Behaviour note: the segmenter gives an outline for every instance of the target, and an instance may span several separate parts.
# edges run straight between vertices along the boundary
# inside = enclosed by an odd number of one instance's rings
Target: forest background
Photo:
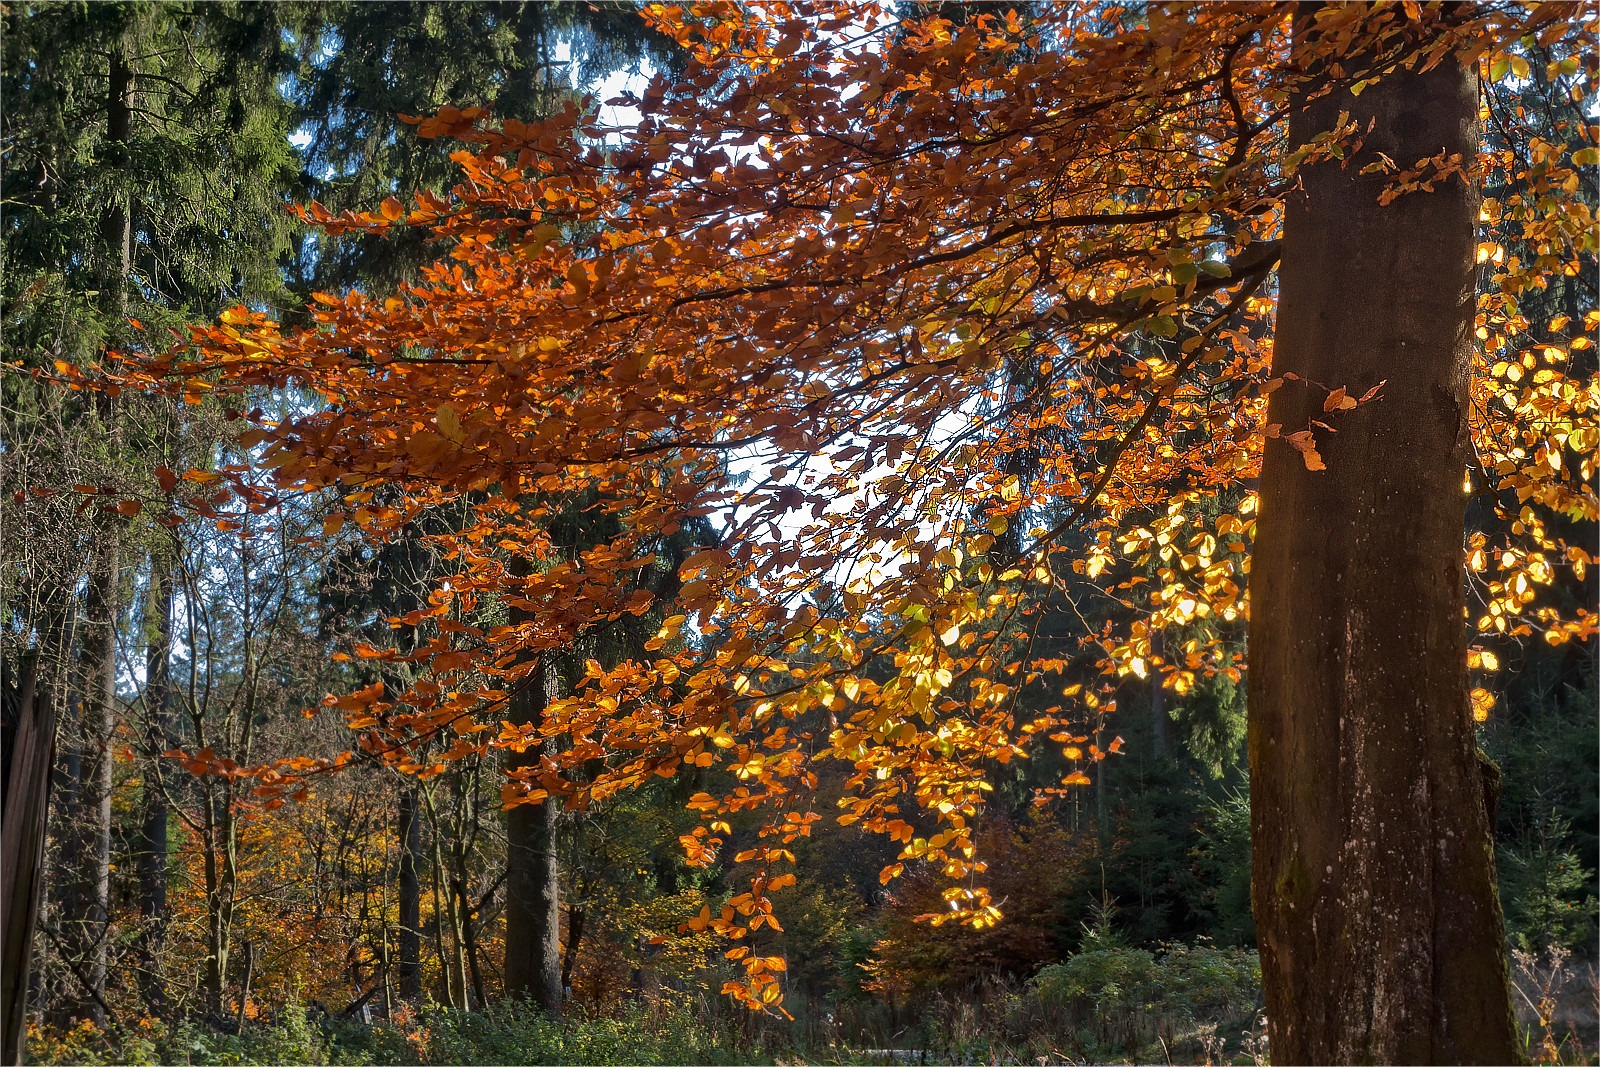
[[[434,764],[455,743],[435,738],[407,769],[363,752],[356,767],[282,789],[181,767],[174,749],[249,766],[287,757],[334,758],[353,746],[346,710],[325,696],[417,684],[406,636],[387,620],[426,609],[442,568],[439,511],[388,541],[363,539],[338,492],[293,496],[252,514],[207,496],[192,521],[168,522],[203,472],[249,458],[235,437],[236,397],[119,398],[62,389],[48,378],[241,305],[291,324],[308,321],[313,292],[387,294],[439,254],[419,230],[332,235],[284,211],[285,201],[360,213],[462,180],[449,148],[400,119],[479,105],[528,122],[556,115],[617,71],[683,71],[688,54],[623,3],[9,4],[4,15],[4,625],[6,674],[53,678],[61,699],[44,893],[30,981],[33,1057],[161,1055],[289,1055],[248,1045],[294,1031],[314,1055],[465,1056],[451,1041],[507,1051],[436,1005],[551,1042],[535,1015],[482,1015],[527,981],[505,975],[508,835],[499,752],[472,752]],[[797,844],[792,884],[772,892],[781,921],[761,937],[793,1021],[731,1009],[719,991],[743,972],[712,933],[683,926],[738,894],[758,823],[731,818],[716,861],[692,866],[680,841],[703,823],[689,799],[733,788],[727,768],[697,769],[610,796],[555,822],[561,1003],[576,1017],[670,1020],[705,1031],[705,1044],[586,1055],[756,1057],[780,1048],[930,1046],[971,1058],[981,1042],[1024,1048],[1056,1004],[1063,1055],[1188,1043],[1208,1057],[1255,1025],[1244,689],[1238,670],[1103,672],[1101,638],[1150,614],[1171,540],[1148,515],[1132,514],[1115,558],[1064,596],[1035,603],[1034,645],[1093,701],[1076,745],[1100,754],[1059,797],[1047,798],[1077,758],[1059,751],[988,768],[993,790],[973,831],[1004,920],[986,928],[914,921],[945,906],[937,872],[914,866],[885,882],[902,844],[820,819]],[[1483,707],[1479,742],[1505,774],[1494,842],[1508,931],[1533,1008],[1553,966],[1571,983],[1596,961],[1598,681],[1589,644],[1530,639],[1513,625],[1481,634],[1472,656]],[[1565,91],[1579,67],[1533,40],[1489,87],[1508,152],[1545,144],[1553,161],[1590,148],[1584,100]],[[566,653],[548,674],[551,694],[572,690],[589,668],[641,656],[674,611],[679,566],[725,535],[715,514],[690,522],[657,549],[650,611]],[[1199,645],[1215,665],[1243,652],[1244,624],[1195,616],[1151,639],[1150,651]],[[1552,567],[1525,602],[1527,616],[1595,605],[1594,577],[1579,566]],[[1582,320],[1594,301],[1583,275],[1523,294],[1522,313],[1535,324]],[[553,515],[554,542],[579,547],[608,535],[581,506]],[[1473,496],[1468,531],[1492,543],[1513,519]],[[289,388],[250,397],[251,405],[288,413],[315,400]],[[1593,386],[1594,346],[1574,341],[1566,374]],[[981,4],[907,10],[967,24]],[[1595,204],[1593,165],[1574,167],[1576,199]],[[847,766],[816,785],[825,801],[845,795]]]

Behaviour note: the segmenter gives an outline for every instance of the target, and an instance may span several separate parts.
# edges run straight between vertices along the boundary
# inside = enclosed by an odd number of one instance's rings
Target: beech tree
[[[1072,767],[1061,789],[1087,784],[1107,754],[1083,724],[1103,711],[1116,677],[1154,678],[1177,694],[1243,667],[1223,640],[1157,641],[1174,624],[1250,618],[1247,574],[1258,595],[1249,655],[1256,887],[1275,1060],[1515,1059],[1484,792],[1470,724],[1491,710],[1469,681],[1459,577],[1465,564],[1490,591],[1478,628],[1559,643],[1592,637],[1595,615],[1532,606],[1531,588],[1593,561],[1543,516],[1595,521],[1595,313],[1529,324],[1515,294],[1594,267],[1593,217],[1577,175],[1597,154],[1542,142],[1533,159],[1479,153],[1471,76],[1524,77],[1542,49],[1563,92],[1591,99],[1596,65],[1580,51],[1578,7],[1483,4],[1043,6],[1032,12],[904,22],[872,4],[788,5],[652,5],[648,15],[695,57],[682,80],[653,80],[634,126],[607,130],[576,107],[538,124],[453,107],[414,120],[420,135],[465,141],[459,186],[365,212],[304,209],[332,235],[428,229],[446,254],[390,296],[318,294],[313,328],[292,331],[241,307],[169,351],[129,357],[119,381],[190,395],[296,382],[325,398],[320,409],[246,427],[239,440],[285,491],[334,489],[366,536],[389,538],[432,508],[470,506],[474,521],[433,541],[455,570],[395,625],[436,627],[406,658],[422,674],[408,690],[330,696],[368,752],[421,777],[495,747],[525,754],[504,785],[505,802],[586,804],[650,780],[720,765],[741,784],[689,800],[704,822],[682,838],[691,862],[712,862],[740,811],[763,815],[749,889],[689,925],[726,934],[746,973],[726,990],[752,1006],[777,1004],[782,959],[753,950],[812,822],[819,760],[852,768],[836,817],[903,845],[883,880],[922,860],[950,880],[934,922],[995,923],[972,830],[993,769],[1054,742]],[[1030,592],[1088,579],[1133,604],[1108,569],[1120,554],[1152,573],[1145,616],[1095,636],[1107,684],[1051,683],[1064,664],[1031,650]],[[528,714],[553,659],[656,599],[639,579],[665,537],[707,515],[724,525],[722,542],[683,561],[678,604],[643,657],[589,665],[572,692]],[[1539,252],[1528,264],[1475,237],[1476,185],[1491,167],[1530,183],[1529,201],[1493,209]],[[1462,464],[1469,450],[1508,522],[1503,543],[1463,542]],[[572,553],[552,544],[547,519],[578,498],[620,519],[612,536]],[[325,769],[303,761],[211,771],[278,780]],[[515,611],[504,626],[461,621],[490,597]],[[1055,687],[1056,706],[1022,715],[1018,695]]]
[[[1360,97],[1336,92],[1299,104],[1289,121],[1290,141],[1304,143],[1348,117],[1372,132],[1345,166],[1330,160],[1302,170],[1303,193],[1287,201],[1273,371],[1367,390],[1383,382],[1384,403],[1364,405],[1322,446],[1325,469],[1312,471],[1284,439],[1268,441],[1262,467],[1260,518],[1252,562],[1249,688],[1254,907],[1273,1029],[1273,1055],[1287,1062],[1514,1062],[1520,1049],[1508,998],[1503,923],[1494,880],[1492,803],[1499,772],[1476,754],[1466,670],[1462,479],[1467,469],[1478,197],[1475,184],[1460,180],[1383,206],[1364,168],[1380,158],[1473,157],[1479,141],[1477,75],[1450,56],[1426,72],[1384,72]],[[1305,390],[1279,390],[1268,405],[1268,419],[1291,426],[1316,418],[1321,407]],[[1298,48],[1309,50],[1317,30],[1314,16],[1300,16]]]

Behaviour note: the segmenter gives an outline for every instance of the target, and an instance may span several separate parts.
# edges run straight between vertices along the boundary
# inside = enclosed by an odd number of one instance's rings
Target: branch
[[[1169,382],[1149,401],[1139,418],[1117,443],[1098,480],[1088,495],[1057,525],[1036,539],[1018,558],[1026,558],[1057,538],[1077,522],[1105,489],[1115,474],[1118,463],[1132,440],[1143,432],[1163,400],[1174,391],[1184,375],[1197,363],[1204,350],[1204,345],[1197,345],[1179,364]],[[1231,299],[1228,305],[1217,314],[1199,336],[1203,337],[1212,332],[1248,299],[1265,281],[1268,268],[1277,262],[1277,242],[1273,242],[1274,250],[1270,262],[1258,266],[1259,273]]]

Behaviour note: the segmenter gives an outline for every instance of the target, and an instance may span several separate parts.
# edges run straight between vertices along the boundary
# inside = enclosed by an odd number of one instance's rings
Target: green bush
[[[1593,872],[1587,869],[1571,845],[1571,825],[1557,814],[1549,814],[1541,823],[1523,834],[1522,841],[1505,843],[1496,850],[1509,940],[1523,951],[1540,952],[1555,947],[1579,951],[1592,950],[1596,927],[1596,901]]]
[[[1060,1001],[1088,1001],[1101,1014],[1135,1011],[1152,1015],[1194,1019],[1213,1019],[1250,1013],[1260,1004],[1260,966],[1256,952],[1238,949],[1219,949],[1206,945],[1169,944],[1158,954],[1144,949],[1115,945],[1094,948],[1042,969],[1034,980],[1043,999]]]

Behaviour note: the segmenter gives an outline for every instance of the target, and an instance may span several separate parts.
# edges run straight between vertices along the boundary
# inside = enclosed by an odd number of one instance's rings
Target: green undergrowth
[[[1262,1065],[1270,1063],[1261,1006],[1259,963],[1253,951],[1176,943],[1146,948],[1125,944],[1104,921],[1086,929],[1081,951],[1027,979],[986,981],[963,991],[899,1006],[861,997],[838,1001],[792,997],[793,1018],[750,1015],[722,1000],[629,1002],[610,1014],[550,1019],[524,1003],[503,1003],[479,1013],[429,1006],[370,1024],[328,1018],[293,1002],[231,1035],[190,1019],[165,1023],[149,1018],[99,1031],[86,1024],[67,1030],[30,1028],[26,1062],[34,1064],[274,1064],[299,1065],[638,1064],[777,1064],[781,1065],[1159,1063]],[[1596,1036],[1585,1012],[1598,989],[1591,964],[1575,965],[1559,950],[1541,958],[1519,951],[1513,977],[1530,1062],[1594,1065]]]
[[[390,1065],[567,1064],[619,1065],[772,1063],[771,1058],[753,1058],[727,1029],[711,1026],[686,1010],[631,1005],[615,1015],[552,1020],[522,1003],[498,1004],[483,1012],[464,1012],[429,1006],[406,1021],[365,1024],[310,1017],[303,1006],[291,1002],[269,1020],[250,1023],[238,1034],[220,1033],[191,1020],[166,1024],[150,1019],[101,1031],[85,1024],[67,1031],[30,1029],[27,1063],[44,1065],[161,1064],[230,1065]]]

